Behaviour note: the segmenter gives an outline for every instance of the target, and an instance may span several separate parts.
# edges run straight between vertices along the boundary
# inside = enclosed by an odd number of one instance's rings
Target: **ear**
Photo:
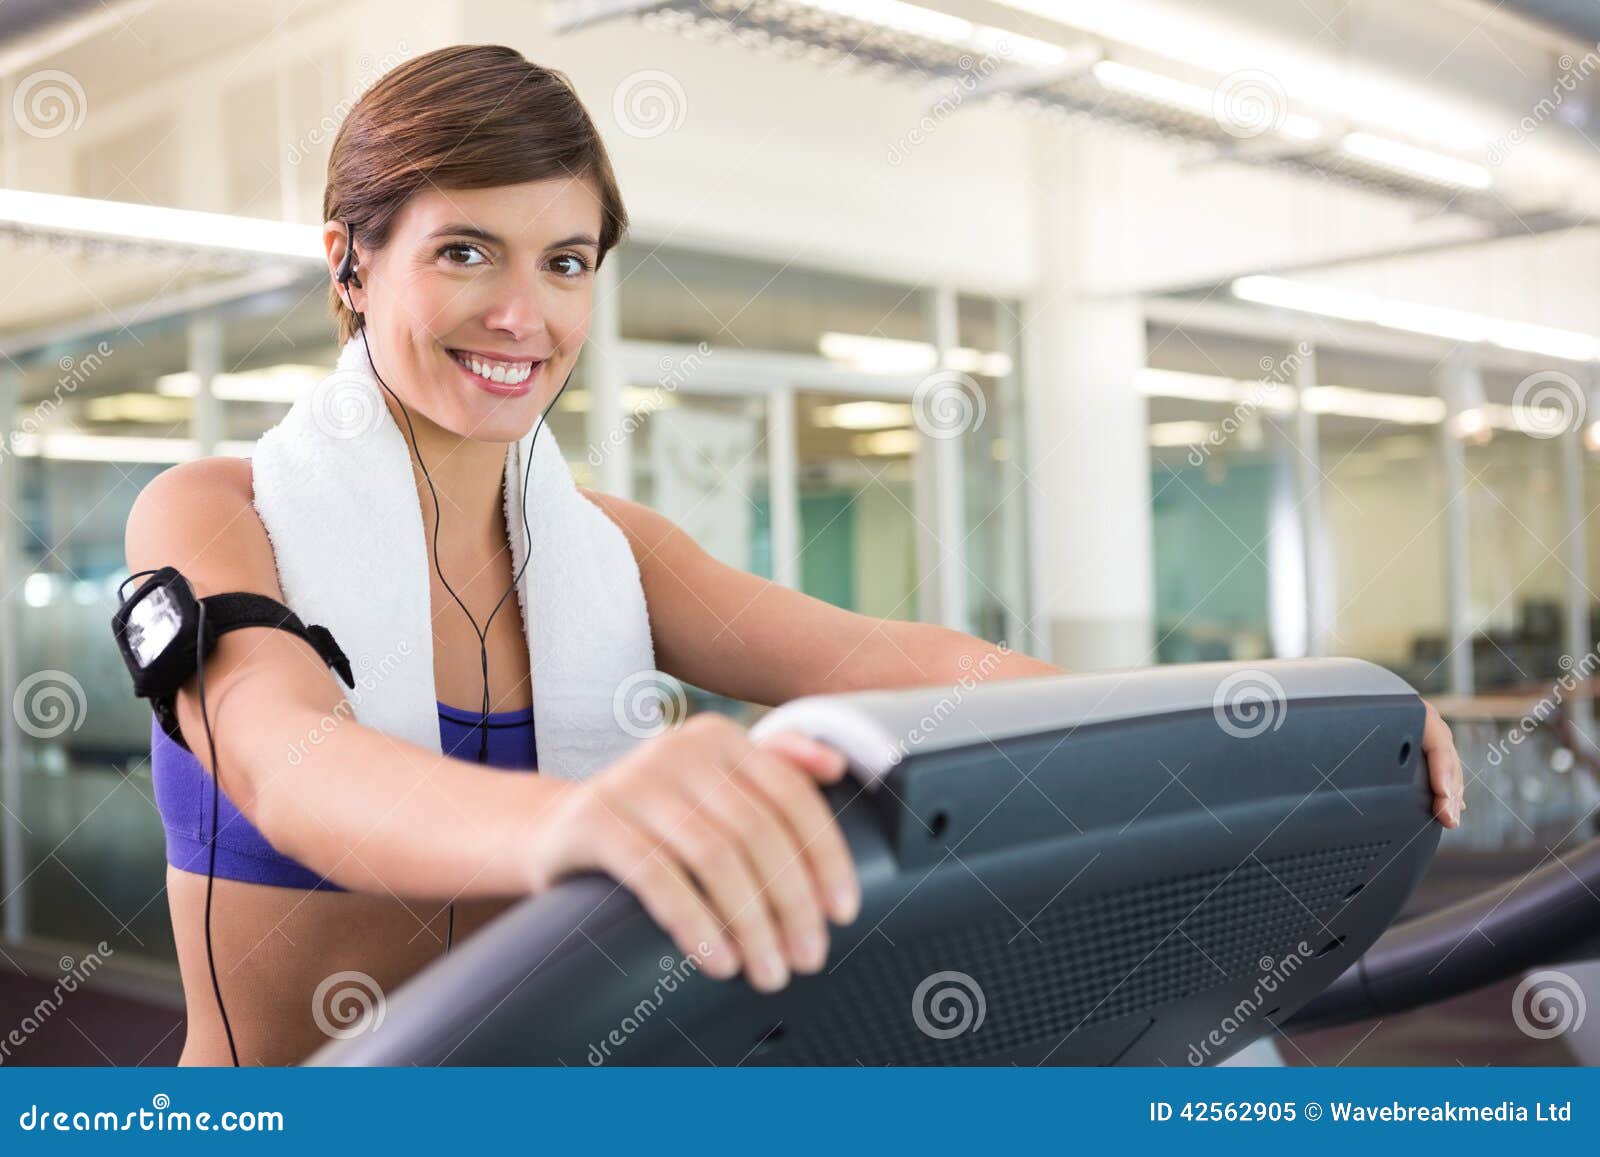
[[[338,294],[359,312],[364,310],[364,295],[362,283],[358,275],[353,274],[347,285],[339,285],[338,272],[347,251],[347,234],[343,221],[325,221],[323,232],[325,256],[331,280]],[[359,268],[360,247],[357,246],[357,267]]]

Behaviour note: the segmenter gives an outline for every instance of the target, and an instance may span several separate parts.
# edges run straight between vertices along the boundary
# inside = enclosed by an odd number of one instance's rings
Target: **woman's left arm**
[[[1063,669],[975,637],[931,624],[879,619],[851,612],[719,562],[667,518],[639,504],[584,489],[584,493],[612,518],[629,540],[640,569],[658,663],[665,672],[714,693],[771,706],[802,695],[928,684],[955,684],[964,678],[1001,679],[1065,673]],[[1422,746],[1434,795],[1434,815],[1448,828],[1459,827],[1465,775],[1449,728],[1432,704],[1427,704]]]
[[[665,672],[710,692],[765,705],[776,705],[802,695],[927,684],[954,684],[963,678],[1001,679],[1064,673],[1062,669],[1004,647],[937,625],[875,618],[846,610],[715,560],[669,519],[642,505],[585,489],[583,493],[611,517],[628,539],[640,569],[658,663]]]

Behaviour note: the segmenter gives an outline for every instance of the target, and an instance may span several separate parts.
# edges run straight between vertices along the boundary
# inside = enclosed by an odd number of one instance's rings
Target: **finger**
[[[819,971],[826,961],[827,945],[824,885],[814,877],[813,862],[804,849],[799,827],[785,812],[782,800],[806,793],[816,798],[824,821],[832,821],[825,808],[821,808],[818,787],[805,774],[771,750],[752,748],[737,768],[742,788],[751,800],[758,801],[764,825],[770,823],[771,831],[762,830],[759,844],[752,849],[760,859],[765,882],[764,893],[781,921],[795,969],[809,973]]]
[[[762,991],[776,990],[788,982],[788,970],[773,915],[762,895],[762,881],[737,832],[718,820],[717,811],[683,790],[664,790],[637,801],[637,814],[642,824],[671,848],[708,896],[720,922],[736,941],[750,983]]]
[[[629,823],[616,818],[606,823],[602,833],[592,846],[598,851],[593,866],[607,873],[632,892],[657,925],[664,930],[686,957],[701,958],[706,971],[717,979],[728,979],[737,973],[741,964],[737,951],[721,931],[718,919],[672,858],[658,850],[655,842]]]
[[[825,899],[832,918],[841,925],[852,922],[860,909],[860,889],[852,856],[842,831],[823,795],[802,773],[789,766],[778,763],[769,774],[754,777],[756,788],[765,793],[797,841],[817,891]]]
[[[846,757],[836,749],[795,731],[777,731],[763,738],[757,746],[780,754],[821,782],[832,783],[841,780],[847,766]]]
[[[747,744],[733,766],[707,766],[690,778],[689,787],[701,809],[710,814],[735,841],[755,874],[756,893],[748,902],[762,908],[782,946],[790,966],[805,971],[819,970],[826,953],[826,930],[818,896],[810,880],[797,843],[765,795],[750,780],[752,773],[778,761],[777,757]]]

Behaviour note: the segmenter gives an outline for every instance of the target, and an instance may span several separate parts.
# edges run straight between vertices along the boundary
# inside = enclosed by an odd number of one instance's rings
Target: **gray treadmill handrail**
[[[778,730],[793,730],[830,744],[846,755],[855,774],[872,789],[912,748],[928,753],[1052,730],[1088,727],[1135,717],[1223,707],[1230,682],[1247,675],[1272,698],[1282,697],[1281,711],[1295,700],[1393,695],[1416,698],[1416,691],[1396,674],[1376,664],[1347,656],[1322,658],[1190,663],[1089,673],[953,684],[948,694],[929,709],[930,686],[803,697],[779,706],[757,721],[749,733],[756,741]]]
[[[1390,929],[1328,987],[1283,1023],[1285,1032],[1310,1031],[1400,1013],[1469,992],[1528,970],[1588,956],[1600,948],[1600,841],[1598,837],[1527,875],[1434,912],[1403,922]]]

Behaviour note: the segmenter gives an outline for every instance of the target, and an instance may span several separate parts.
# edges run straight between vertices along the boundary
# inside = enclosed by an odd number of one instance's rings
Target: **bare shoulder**
[[[229,590],[251,590],[281,600],[274,557],[266,531],[253,505],[253,470],[249,459],[226,456],[215,456],[181,463],[165,470],[145,486],[130,509],[125,534],[125,554],[130,573],[171,564],[191,579],[200,595]]]
[[[670,544],[675,536],[687,537],[670,519],[641,504],[580,486],[578,492],[598,507],[622,531],[641,566]]]

